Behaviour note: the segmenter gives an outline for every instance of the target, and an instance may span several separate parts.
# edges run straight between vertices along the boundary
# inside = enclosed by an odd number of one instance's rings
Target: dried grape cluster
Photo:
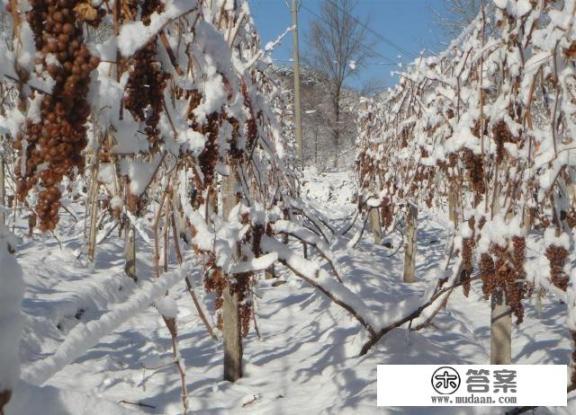
[[[205,274],[204,284],[206,291],[215,294],[215,308],[218,312],[223,306],[223,298],[224,290],[230,287],[232,291],[237,297],[239,304],[239,313],[242,331],[242,336],[247,336],[253,314],[252,291],[252,285],[254,282],[254,273],[250,272],[235,274],[233,278],[226,278],[221,269],[215,266],[215,258],[212,253],[209,253],[210,257],[206,265],[206,269],[211,270]],[[256,257],[262,256],[261,242],[262,238],[265,234],[272,235],[272,228],[269,223],[266,227],[262,224],[251,224],[249,214],[243,214],[240,221],[245,225],[249,225],[250,229],[240,243],[239,251],[249,251]],[[218,325],[221,329],[223,323],[221,313],[218,316]]]
[[[564,267],[568,256],[568,251],[563,247],[558,246],[554,245],[550,245],[546,250],[545,254],[549,261],[550,265],[551,275],[550,275],[552,283],[565,292],[568,286],[569,278],[564,271]]]
[[[237,294],[239,302],[239,312],[242,330],[242,334],[244,337],[248,334],[253,311],[252,303],[249,295],[251,288],[253,273],[235,274],[234,282],[230,284],[233,293]],[[229,281],[224,275],[220,268],[214,268],[212,271],[207,273],[203,283],[206,291],[215,295],[214,307],[217,312],[222,309],[224,291],[229,285]],[[223,329],[223,322],[221,312],[218,315],[218,328]]]
[[[463,282],[463,291],[465,296],[468,297],[470,290],[471,286],[470,279],[473,268],[473,257],[475,245],[474,230],[475,222],[475,218],[472,216],[468,222],[468,225],[472,231],[472,235],[470,237],[462,239],[462,252],[461,256],[462,260],[462,268],[460,278]]]
[[[493,128],[493,137],[496,144],[496,162],[500,163],[503,161],[505,153],[504,143],[513,143],[517,141],[513,136],[504,120],[500,120]]]
[[[488,252],[482,253],[480,259],[480,275],[483,282],[483,291],[486,298],[499,293],[504,293],[506,304],[510,307],[517,319],[518,324],[523,321],[524,313],[524,308],[521,301],[527,296],[528,290],[525,281],[524,263],[526,246],[524,237],[514,236],[511,242],[511,250],[509,244],[505,247],[492,243]]]
[[[74,9],[79,2],[75,0],[31,0],[31,9],[27,14],[27,18],[33,31],[35,44],[38,51],[37,70],[46,71],[56,81],[52,91],[44,94],[40,108],[40,122],[27,121],[24,132],[17,136],[15,145],[20,151],[21,162],[15,172],[19,178],[18,195],[22,201],[34,186],[38,184],[39,192],[36,210],[42,231],[51,230],[57,225],[61,193],[59,185],[65,175],[72,176],[75,168],[82,170],[84,163],[82,152],[87,143],[85,125],[90,113],[90,106],[87,100],[91,71],[99,65],[99,59],[91,55],[84,42],[82,29],[75,16]]]
[[[137,51],[131,59],[131,67],[126,89],[124,104],[137,121],[146,123],[145,132],[153,149],[157,147],[160,141],[158,125],[163,108],[163,93],[170,75],[163,71],[161,63],[157,58],[157,45],[156,36],[143,47]],[[141,16],[144,24],[149,26],[151,13],[163,11],[163,3],[158,0],[145,0],[141,7]]]
[[[483,282],[483,292],[486,299],[488,299],[495,287],[495,266],[494,261],[491,255],[487,253],[482,253],[480,257],[479,269],[480,271],[480,276]]]
[[[382,221],[382,226],[384,230],[388,229],[392,225],[394,216],[394,210],[392,204],[388,198],[384,198],[384,199],[380,208],[380,217]]]
[[[472,186],[472,190],[476,193],[477,196],[484,194],[486,191],[484,180],[484,168],[482,156],[474,154],[471,149],[464,149],[463,152],[463,158],[464,164],[469,174],[470,181]]]
[[[207,122],[204,126],[200,127],[200,131],[207,137],[206,142],[203,150],[198,157],[199,166],[203,175],[203,180],[198,179],[198,182],[200,182],[199,189],[204,189],[213,183],[214,179],[215,170],[218,160],[219,155],[218,146],[218,135],[220,123],[220,117],[216,112],[207,117]]]

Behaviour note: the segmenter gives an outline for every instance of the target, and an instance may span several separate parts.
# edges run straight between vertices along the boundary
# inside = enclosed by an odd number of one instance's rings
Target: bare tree
[[[332,132],[335,155],[334,160],[334,167],[338,167],[339,152],[340,148],[342,97],[344,82],[356,71],[363,67],[372,54],[370,47],[366,46],[367,36],[367,23],[361,21],[353,15],[357,0],[323,0],[320,7],[320,12],[316,20],[312,21],[308,37],[308,49],[306,59],[307,63],[326,78],[330,86],[329,91],[333,109]]]
[[[387,88],[387,82],[382,78],[371,77],[373,78],[368,79],[362,83],[359,93],[362,97],[374,97],[379,95],[383,93]]]
[[[493,3],[485,0],[443,0],[441,9],[434,9],[435,18],[438,25],[445,31],[446,35],[453,39],[456,36],[474,20],[483,6],[490,5]],[[433,4],[437,5],[436,0]]]

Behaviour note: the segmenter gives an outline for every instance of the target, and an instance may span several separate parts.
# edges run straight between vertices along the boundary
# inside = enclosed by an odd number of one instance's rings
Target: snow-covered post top
[[[18,381],[20,372],[19,351],[19,344],[23,328],[23,318],[20,311],[20,304],[24,294],[24,284],[22,276],[22,271],[16,259],[11,253],[14,242],[13,236],[3,225],[0,229],[0,353],[0,414],[10,398],[11,392]]]

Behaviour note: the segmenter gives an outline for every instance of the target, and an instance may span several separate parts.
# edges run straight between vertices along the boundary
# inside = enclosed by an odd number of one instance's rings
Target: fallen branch
[[[315,247],[323,258],[327,261],[339,282],[343,282],[342,278],[334,263],[329,246],[323,241],[313,232],[305,228],[284,220],[276,222],[273,226],[274,231],[292,236],[302,241]]]
[[[361,228],[352,239],[351,239],[347,245],[348,248],[355,248],[358,244],[362,238],[362,236],[365,230],[369,217],[369,211],[368,211],[364,218],[363,223]]]
[[[479,275],[466,280],[459,280],[449,287],[438,290],[430,299],[408,315],[403,318],[392,323],[381,329],[366,342],[361,349],[360,356],[364,355],[385,335],[389,332],[413,320],[421,315],[424,310],[433,304],[444,294],[453,290],[468,281],[479,280]]]
[[[339,233],[339,235],[344,236],[351,230],[355,223],[359,215],[360,210],[356,210],[354,216],[348,225],[344,226],[344,227]]]
[[[133,402],[125,400],[122,400],[118,403],[124,404],[137,406],[150,409],[156,409],[156,406],[140,402]]]
[[[318,219],[312,215],[308,214],[304,206],[292,200],[290,204],[291,208],[299,212],[313,224],[317,228],[319,232],[327,243],[330,243],[328,238],[322,229],[322,225],[326,226],[331,232],[334,236],[335,231],[326,221],[322,220],[320,215],[318,215]]]
[[[297,255],[285,245],[273,238],[266,236],[262,239],[262,249],[269,252],[276,252],[280,262],[288,268],[295,274],[320,291],[336,304],[348,311],[373,337],[377,334],[375,328],[377,325],[372,317],[370,310],[367,308],[360,298],[346,287],[330,278],[325,271],[316,264]]]

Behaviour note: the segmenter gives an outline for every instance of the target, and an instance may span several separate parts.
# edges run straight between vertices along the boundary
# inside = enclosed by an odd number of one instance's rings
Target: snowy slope
[[[257,288],[256,314],[260,337],[252,329],[245,343],[246,377],[234,384],[222,381],[222,345],[207,335],[183,283],[176,278],[171,294],[178,302],[181,353],[185,360],[191,411],[203,414],[231,413],[246,414],[457,414],[504,413],[501,408],[376,408],[376,365],[387,363],[489,363],[489,304],[481,298],[481,288],[475,284],[469,298],[465,298],[460,290],[451,297],[447,308],[439,313],[432,326],[416,331],[403,327],[390,332],[363,358],[356,357],[367,336],[348,313],[278,266],[278,280],[261,280]],[[21,383],[7,414],[34,414],[43,401],[49,402],[43,413],[56,414],[129,413],[176,414],[181,412],[179,376],[172,362],[170,336],[156,309],[145,304],[142,311],[99,340],[63,369],[51,372],[37,369],[76,331],[130,301],[135,285],[123,275],[122,242],[115,233],[99,245],[96,266],[88,267],[81,240],[72,236],[81,234],[83,222],[68,218],[59,235],[59,242],[49,235],[23,239],[18,254],[27,285],[23,308],[26,315],[26,329],[22,345],[23,379],[30,384],[43,384],[51,387],[42,389]],[[399,235],[391,235],[392,249],[372,244],[368,235],[355,250],[345,247],[353,232],[333,243],[337,266],[348,288],[363,297],[370,309],[384,321],[391,321],[406,314],[436,276],[435,266],[444,254],[448,233],[441,212],[425,212],[420,215],[417,266],[418,283],[407,285],[402,283],[402,249],[393,255],[400,240]],[[564,324],[565,309],[559,302],[546,297],[542,303],[528,306],[525,322],[514,330],[513,361],[517,363],[566,363],[572,348]],[[320,175],[308,171],[303,192],[311,205],[328,218],[335,229],[342,229],[353,213],[353,178],[344,172]],[[140,238],[138,269],[144,284],[152,279],[151,248]],[[539,409],[535,413],[576,414],[576,398],[572,397],[569,408]],[[211,311],[211,299],[204,296],[199,273],[191,272],[196,292]]]

